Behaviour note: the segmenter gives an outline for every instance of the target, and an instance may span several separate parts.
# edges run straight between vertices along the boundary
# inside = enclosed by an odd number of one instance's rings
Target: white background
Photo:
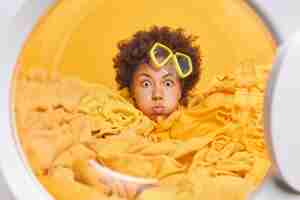
[[[300,1],[296,0],[251,0],[252,4],[258,6],[259,13],[261,13],[271,24],[277,35],[279,40],[281,41],[285,40],[289,36],[300,28]],[[21,7],[23,2],[27,0],[0,0],[0,25],[1,23],[0,30],[5,26],[2,25],[8,24],[11,19],[15,16],[17,12]],[[13,200],[3,179],[0,172],[0,200]],[[1,151],[5,151],[5,149],[0,148]],[[34,1],[44,1],[42,0],[31,0]]]
[[[1,27],[5,27],[2,25],[6,25],[10,21],[12,17],[16,15],[17,10],[19,10],[19,9],[24,1],[25,0],[1,0],[0,5],[0,30],[1,32]],[[0,173],[0,199],[3,200],[14,200],[9,192],[8,188],[3,179],[1,172]],[[1,149],[1,147],[0,146],[0,151],[5,151],[5,149]]]

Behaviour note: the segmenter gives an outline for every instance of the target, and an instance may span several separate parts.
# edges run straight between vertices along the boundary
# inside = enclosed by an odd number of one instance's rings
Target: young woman
[[[137,108],[141,110],[146,116],[155,121],[160,117],[166,118],[177,109],[179,105],[186,105],[188,92],[193,88],[199,79],[200,73],[201,57],[199,47],[194,44],[196,37],[192,35],[185,34],[184,30],[179,28],[175,29],[166,26],[162,27],[154,26],[146,31],[139,31],[133,35],[133,37],[127,40],[121,41],[118,45],[119,52],[113,60],[116,71],[116,81],[118,82],[120,89],[128,88]]]

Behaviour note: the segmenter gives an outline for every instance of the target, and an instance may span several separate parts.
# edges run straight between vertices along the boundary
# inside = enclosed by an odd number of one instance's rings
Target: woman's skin
[[[133,80],[130,88],[132,96],[135,100],[136,106],[139,109],[147,116],[151,119],[155,121],[160,117],[166,118],[177,109],[179,104],[179,101],[181,97],[181,86],[180,79],[173,64],[169,63],[161,68],[156,68],[151,64],[143,64],[139,65],[133,76]]]

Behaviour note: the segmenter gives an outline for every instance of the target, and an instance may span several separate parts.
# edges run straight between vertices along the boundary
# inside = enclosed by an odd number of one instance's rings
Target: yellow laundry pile
[[[26,155],[35,174],[48,191],[58,200],[127,199],[120,196],[117,188],[101,181],[101,174],[88,164],[88,160],[95,160],[101,165],[121,173],[137,177],[148,178],[159,180],[159,186],[146,189],[133,196],[128,194],[129,199],[148,200],[160,199],[169,200],[192,200],[196,199],[211,200],[241,200],[246,198],[262,181],[270,166],[270,162],[267,155],[263,134],[262,108],[265,83],[270,66],[241,66],[233,73],[226,75],[219,75],[207,86],[205,91],[195,90],[190,94],[188,107],[182,107],[168,118],[155,123],[149,119],[133,106],[126,91],[117,92],[100,85],[94,85],[86,83],[75,78],[63,78],[54,73],[48,73],[42,70],[36,70],[29,73],[21,73],[17,76],[14,107],[16,114],[16,123],[21,142]]]

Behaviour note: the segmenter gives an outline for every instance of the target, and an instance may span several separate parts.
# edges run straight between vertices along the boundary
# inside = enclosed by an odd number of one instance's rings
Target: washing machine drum
[[[227,74],[233,71],[249,73],[237,68],[243,66],[243,60],[247,60],[261,66],[272,66],[266,90],[262,94],[264,105],[264,125],[263,139],[265,137],[272,166],[258,189],[251,193],[249,199],[257,200],[268,199],[300,199],[300,172],[298,171],[300,164],[297,154],[300,150],[299,142],[300,136],[296,133],[297,127],[297,115],[299,108],[297,104],[300,100],[298,79],[298,53],[300,49],[300,34],[296,33],[297,21],[300,21],[300,16],[296,8],[300,8],[300,3],[290,1],[282,2],[249,1],[219,0],[212,2],[191,1],[187,4],[180,1],[161,1],[155,0],[143,2],[134,1],[130,4],[124,1],[89,1],[79,0],[53,2],[53,0],[39,2],[25,1],[18,13],[1,34],[1,67],[0,80],[2,85],[1,90],[1,110],[2,132],[0,140],[2,148],[0,165],[3,182],[12,199],[53,199],[34,175],[39,173],[31,159],[27,159],[28,150],[22,137],[28,137],[18,127],[19,112],[16,107],[28,104],[28,94],[24,94],[24,101],[14,99],[17,95],[19,83],[19,74],[24,74],[40,67],[47,71],[58,71],[65,76],[77,76],[84,81],[98,85],[103,85],[114,90],[118,87],[115,81],[115,70],[112,66],[112,61],[117,52],[115,48],[118,42],[129,37],[138,30],[142,30],[155,24],[159,26],[165,25],[183,28],[198,36],[202,59],[202,65],[201,79],[196,88],[203,92],[214,78],[220,81],[220,74]],[[113,172],[97,163],[89,162],[94,169],[110,176],[148,187],[150,179],[145,180],[137,178],[123,176],[117,172]],[[56,197],[66,199],[68,195],[57,194],[55,186],[51,187],[44,182],[46,189]],[[34,162],[43,163],[42,157],[38,157]],[[64,188],[60,188],[61,193],[67,193]],[[107,90],[100,87],[103,93]],[[64,91],[65,95],[69,95],[68,91]],[[32,100],[36,98],[43,98],[32,96]],[[134,116],[139,114],[132,112]],[[179,135],[177,139],[183,139]]]

